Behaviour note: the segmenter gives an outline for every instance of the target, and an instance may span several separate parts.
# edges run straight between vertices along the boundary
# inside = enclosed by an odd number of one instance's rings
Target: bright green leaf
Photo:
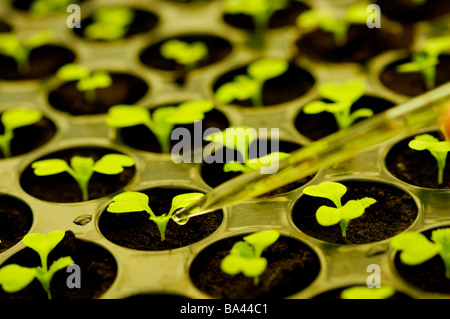
[[[188,206],[192,204],[197,201],[205,195],[201,193],[192,192],[194,193],[187,193],[178,195],[173,198],[172,201],[171,210],[170,208],[169,215],[170,215],[177,210]]]
[[[94,164],[93,170],[100,173],[110,175],[118,174],[124,171],[123,167],[132,167],[135,163],[132,157],[122,154],[106,154]]]
[[[61,159],[45,159],[47,160],[43,160],[32,163],[31,167],[34,169],[34,174],[38,176],[43,176],[52,175],[64,172],[70,170],[70,168],[66,161],[65,161]]]
[[[130,24],[133,20],[135,15],[133,9],[126,7],[117,6],[119,7],[108,7],[100,8],[99,10],[95,11],[92,17],[95,22],[99,21],[100,22],[112,24],[122,26]]]
[[[39,253],[40,256],[47,256],[65,236],[65,232],[57,230],[58,231],[53,231],[46,234],[35,233],[31,233],[24,236],[23,243],[28,247]]]
[[[421,151],[422,150],[432,150],[438,152],[446,152],[446,153],[450,151],[450,142],[448,141],[440,141],[435,137],[429,134],[422,134],[417,136],[411,141],[408,144],[410,148]]]
[[[431,38],[426,39],[423,44],[422,49],[427,55],[434,56],[438,56],[443,52],[450,50],[450,35],[445,35],[447,36],[439,36]]]
[[[316,219],[319,224],[323,226],[330,226],[339,223],[342,218],[342,215],[340,211],[341,208],[330,207],[326,206],[321,206],[316,212]]]
[[[364,83],[358,80],[350,80],[342,84],[338,83],[324,83],[319,86],[319,92],[322,97],[326,98],[335,102],[351,101],[353,103],[359,99],[363,94],[364,96],[365,88]]]
[[[268,58],[264,58],[251,63],[247,68],[247,73],[254,78],[260,81],[265,81],[269,79],[274,78],[281,75],[287,70],[289,66],[288,62],[282,59]]]
[[[150,207],[148,206],[149,200],[148,196],[142,193],[138,192],[125,192],[120,194],[112,198],[113,202],[107,207],[107,211],[113,213],[135,212],[142,211],[149,211]]]
[[[81,91],[89,91],[97,89],[106,88],[112,85],[112,79],[108,73],[103,71],[98,71],[93,73],[88,77],[82,78],[78,81],[76,85],[78,90]]]
[[[57,77],[64,81],[75,81],[89,76],[91,71],[87,68],[79,64],[74,63],[70,63],[65,65],[58,69],[57,73]]]
[[[14,264],[10,264],[5,266],[0,269],[0,284],[5,292],[9,293],[13,293],[21,290],[30,284],[36,276],[36,268],[29,268]]]
[[[17,108],[9,109],[3,112],[1,119],[6,131],[11,131],[17,128],[34,124],[39,121],[43,117],[43,113],[39,110],[35,109]]]
[[[243,164],[238,162],[232,161],[224,164],[223,171],[226,172],[247,172],[247,167]]]
[[[388,286],[382,286],[378,288],[370,288],[366,286],[355,286],[342,290],[341,295],[341,299],[387,299],[395,294],[396,291],[394,287]]]
[[[53,262],[49,269],[48,274],[49,277],[52,278],[54,274],[55,273],[60,270],[66,268],[70,265],[74,264],[75,263],[73,259],[71,257],[67,256],[66,257],[62,257]]]
[[[326,198],[330,199],[337,207],[341,207],[341,200],[342,196],[346,193],[347,187],[340,183],[334,182],[323,182],[318,185],[314,185],[306,187],[302,192],[310,196]]]
[[[188,111],[195,112],[201,112],[205,113],[211,111],[214,107],[214,103],[210,100],[189,100],[180,104],[178,107],[179,110],[182,110],[182,112],[190,112]]]
[[[409,231],[399,234],[393,237],[391,241],[391,247],[397,250],[401,250],[400,258],[403,263],[410,265],[417,265],[422,263],[430,259],[440,252],[440,247],[436,245],[432,242],[427,239],[422,233]]]
[[[105,123],[109,126],[119,128],[134,126],[147,123],[150,121],[150,116],[149,111],[145,108],[139,106],[129,105],[116,105],[111,107],[108,111],[108,116]]]
[[[79,174],[80,178],[82,176],[89,176],[92,174],[94,165],[94,159],[90,157],[74,156],[70,159],[70,165],[75,172]]]
[[[350,23],[361,24],[366,24],[367,20],[370,15],[370,14],[367,10],[367,5],[365,4],[356,4],[348,7],[347,12],[346,10],[345,21],[346,21]]]
[[[260,257],[264,249],[271,245],[277,241],[280,235],[279,231],[273,230],[264,230],[266,231],[261,231],[248,235],[243,238],[245,242],[246,242],[253,246],[255,251],[255,256]]]

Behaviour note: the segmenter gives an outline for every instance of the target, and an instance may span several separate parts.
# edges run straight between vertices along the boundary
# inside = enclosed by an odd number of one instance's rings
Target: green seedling
[[[367,5],[361,4],[356,4],[348,7],[345,13],[342,17],[337,17],[331,12],[320,9],[312,9],[304,12],[297,17],[296,25],[303,29],[314,29],[319,28],[326,32],[331,33],[335,40],[336,45],[340,47],[344,46],[347,42],[347,34],[349,27],[353,24],[366,24],[370,13],[367,12]]]
[[[422,233],[410,231],[399,234],[393,237],[391,243],[391,248],[401,251],[400,256],[400,260],[405,264],[413,266],[421,264],[439,254],[445,266],[445,274],[446,278],[450,279],[450,228],[443,228],[432,231],[431,241],[426,238]]]
[[[71,175],[79,185],[82,193],[82,200],[86,202],[89,198],[88,193],[88,184],[94,172],[101,173],[99,174],[114,175],[119,174],[124,171],[124,167],[130,167],[135,164],[134,160],[130,156],[121,154],[106,154],[96,162],[90,157],[73,156],[70,160],[70,166],[64,159],[46,159],[35,162],[31,165],[34,170],[34,174],[38,176],[46,176],[53,175],[65,172]]]
[[[323,102],[325,101],[315,100],[306,104],[303,110],[305,114],[317,114],[325,111],[333,114],[340,130],[346,128],[353,124],[357,119],[362,118],[370,117],[374,114],[372,110],[368,108],[361,108],[351,113],[351,107],[358,99],[364,95],[365,88],[363,82],[356,80],[351,80],[342,84],[332,83],[323,83],[318,88],[320,96],[332,101],[331,103]]]
[[[264,231],[260,231],[247,236],[243,237],[243,241],[236,242],[231,249],[229,254],[222,260],[221,265],[222,271],[230,275],[236,275],[242,272],[245,276],[253,278],[255,286],[259,284],[259,277],[265,270],[268,264],[267,259],[261,256],[264,250],[265,249],[277,241],[280,235],[279,231],[273,230],[266,230]]]
[[[160,52],[163,57],[170,60],[175,60],[175,62],[183,66],[188,72],[196,68],[198,64],[198,62],[208,56],[208,48],[206,44],[202,41],[198,41],[190,43],[186,42],[176,39],[172,39],[163,43],[160,48]]]
[[[43,117],[43,113],[39,110],[28,109],[24,108],[15,108],[13,109],[9,109],[3,112],[1,116],[1,121],[3,125],[4,129],[3,135],[0,135],[0,149],[2,150],[4,157],[11,157],[11,142],[14,137],[14,130],[18,128],[31,125],[37,123]]]
[[[135,15],[133,9],[126,7],[109,7],[105,8],[101,8],[92,15],[93,22],[86,27],[83,34],[88,38],[94,40],[114,41],[123,38],[129,30],[129,25],[133,22]]]
[[[422,45],[421,52],[412,54],[412,61],[397,66],[396,70],[401,73],[414,73],[418,72],[422,73],[426,89],[429,90],[433,89],[436,85],[436,67],[439,63],[439,56],[445,51],[450,49],[450,36],[440,36],[426,39]]]
[[[341,290],[341,299],[387,299],[394,295],[396,291],[394,287],[388,286],[382,286],[378,288],[370,288],[366,286],[356,286],[348,288]]]
[[[75,4],[78,2],[75,0],[34,0],[31,4],[29,9],[32,14],[43,17],[58,13],[66,12],[67,7],[71,4]]]
[[[0,269],[0,284],[5,292],[12,293],[22,290],[32,282],[35,278],[38,279],[47,294],[49,300],[51,299],[50,284],[53,277],[56,272],[65,268],[74,263],[73,259],[68,256],[60,258],[52,263],[49,268],[47,259],[49,254],[65,236],[65,231],[53,231],[45,235],[38,233],[26,234],[23,239],[24,244],[39,254],[41,263],[41,266],[35,267],[34,268],[24,267],[16,264],[12,264],[5,266]]]
[[[303,193],[310,196],[326,198],[332,201],[336,207],[320,206],[316,212],[316,218],[319,224],[323,226],[331,226],[340,223],[343,238],[346,238],[346,230],[350,220],[357,218],[363,215],[366,209],[377,201],[375,199],[368,197],[356,200],[350,200],[344,205],[342,205],[341,200],[342,196],[346,193],[347,187],[341,183],[335,182],[323,182],[318,185],[309,186],[304,189]]]
[[[190,124],[204,119],[205,113],[213,109],[214,105],[210,100],[193,100],[184,102],[177,106],[166,106],[157,108],[152,114],[147,109],[140,106],[130,105],[118,105],[114,106],[109,109],[106,124],[111,127],[118,128],[130,127],[140,125],[145,125],[157,138],[164,154],[170,152],[170,139],[171,133],[175,125],[182,124]]]
[[[71,63],[65,65],[58,69],[57,73],[57,77],[63,81],[69,82],[70,81],[77,81],[76,85],[77,89],[81,92],[85,92],[85,98],[89,103],[93,103],[95,99],[96,90],[98,89],[107,88],[111,86],[113,81],[111,77],[108,72],[102,71],[92,71],[85,67],[78,64]]]
[[[200,199],[205,194],[199,193],[188,193],[175,196],[172,200],[172,204],[169,212],[157,216],[149,206],[149,199],[147,195],[139,192],[125,192],[118,195],[113,198],[113,202],[107,207],[107,211],[113,213],[124,213],[144,211],[150,215],[149,219],[156,223],[161,237],[161,241],[165,241],[165,234],[168,222],[171,220],[173,213],[179,209],[186,207]]]
[[[425,54],[418,53],[412,55],[412,61],[407,63],[402,64],[397,66],[396,70],[401,73],[412,73],[421,72],[423,76],[425,83],[426,89],[429,90],[433,89],[435,87],[436,65],[440,62],[437,58],[433,56],[429,56]]]
[[[19,39],[15,33],[0,33],[0,54],[11,57],[15,60],[18,68],[18,72],[22,74],[28,72],[30,67],[29,62],[30,54],[32,50],[45,45],[52,41],[53,37],[49,31],[44,30],[36,33],[29,37],[23,40]]]
[[[438,169],[438,174],[437,181],[440,186],[443,182],[444,176],[444,172],[446,164],[447,155],[450,150],[450,139],[445,133],[445,129],[441,129],[446,137],[446,141],[441,141],[437,138],[429,134],[422,134],[417,136],[412,140],[408,144],[409,147],[415,150],[419,151],[428,150],[431,154],[436,160]]]
[[[230,161],[226,163],[223,168],[224,172],[238,172],[247,173],[265,166],[268,166],[275,162],[277,162],[289,157],[290,154],[282,152],[274,152],[258,158],[250,158],[249,147],[252,142],[256,140],[256,133],[254,129],[244,126],[239,127],[232,127],[228,128],[223,131],[210,134],[204,137],[204,140],[213,142],[221,147],[224,147],[237,150],[241,155],[243,159],[243,163],[236,161]]]
[[[286,72],[289,66],[288,62],[282,59],[268,58],[264,58],[253,62],[246,67],[247,74],[235,76],[232,82],[225,83],[218,88],[215,93],[215,97],[221,104],[228,104],[235,100],[244,100],[251,99],[253,106],[263,106],[263,89],[264,83],[268,80],[279,76]]]
[[[287,0],[225,0],[223,5],[224,7],[224,12],[230,14],[243,14],[251,16],[254,23],[254,36],[253,43],[255,46],[260,48],[264,46],[265,42],[265,35],[268,29],[269,21],[273,14],[273,13],[286,7],[288,2]]]

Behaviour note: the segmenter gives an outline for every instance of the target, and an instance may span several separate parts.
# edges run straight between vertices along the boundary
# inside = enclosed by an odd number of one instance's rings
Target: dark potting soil
[[[226,116],[217,110],[213,109],[205,114],[204,119],[199,123],[194,124],[178,125],[174,126],[174,130],[178,128],[186,128],[189,132],[191,140],[188,142],[184,141],[180,136],[180,140],[172,139],[171,138],[170,145],[171,150],[177,143],[189,143],[192,152],[195,150],[196,144],[200,144],[202,146],[206,145],[207,143],[203,141],[203,134],[206,129],[211,128],[216,128],[220,130],[228,128],[229,122]],[[127,145],[137,149],[149,152],[161,153],[162,151],[161,147],[155,135],[144,125],[138,125],[136,126],[118,129],[118,135],[121,141]],[[194,141],[198,133],[201,140],[199,141]],[[181,153],[177,155],[190,156],[187,154]],[[156,108],[151,110],[152,113]],[[193,158],[190,162],[194,162]],[[172,105],[178,105],[178,103]]]
[[[134,13],[134,19],[130,25],[129,24],[128,30],[123,38],[129,38],[135,35],[151,31],[157,24],[159,20],[158,16],[154,13],[142,10],[132,8]],[[81,28],[73,28],[74,33],[79,36],[89,41],[104,42],[109,42],[111,41],[97,40],[92,40],[84,36],[85,28],[93,22],[93,18],[90,16],[81,21]]]
[[[102,212],[99,221],[99,229],[104,236],[112,242],[121,246],[138,250],[154,251],[169,250],[187,246],[203,239],[215,232],[221,224],[223,219],[222,211],[218,211],[191,218],[185,225],[179,225],[172,220],[169,221],[165,234],[165,240],[161,242],[161,236],[155,222],[149,219],[150,215],[146,211],[123,213],[111,213],[106,210]],[[149,205],[153,212],[157,215],[165,214],[169,212],[172,202],[173,197],[181,194],[193,192],[199,192],[195,190],[176,188],[151,188],[140,192],[146,194],[149,198]]]
[[[237,236],[223,239],[211,245],[205,249],[196,257],[191,266],[189,273],[192,281],[198,289],[215,298],[236,299],[263,299],[267,298],[278,299],[287,297],[304,289],[318,276],[321,267],[319,259],[313,250],[305,244],[295,239],[283,236],[263,251],[262,256],[268,260],[267,268],[259,278],[259,284],[255,286],[253,278],[247,277],[242,274],[233,276],[225,273],[221,270],[220,264],[224,257],[228,255],[234,243],[241,240],[243,236]]]
[[[30,163],[21,175],[20,180],[21,187],[30,195],[43,200],[51,202],[68,203],[78,202],[82,201],[82,196],[80,188],[72,176],[65,172],[48,176],[37,176],[35,175]],[[94,172],[89,183],[88,189],[89,193],[89,199],[94,199],[109,195],[119,190],[130,182],[135,173],[135,166],[131,167],[125,167],[122,173],[115,175],[107,175]],[[99,147],[81,147],[66,149],[49,154],[41,158],[34,160],[36,161],[45,159],[58,158],[62,159],[70,163],[70,159],[74,156],[91,157],[96,161],[104,155],[118,152],[113,150]]]
[[[385,160],[385,164],[390,173],[397,178],[407,183],[421,187],[437,189],[450,189],[450,158],[447,156],[446,169],[444,169],[444,182],[439,185],[437,180],[438,174],[437,161],[428,150],[420,151],[414,150],[409,147],[408,144],[415,136],[413,136],[396,143],[388,153]],[[437,131],[425,132],[443,140]]]
[[[268,80],[264,83],[263,90],[263,106],[272,106],[290,101],[300,97],[307,93],[312,88],[315,83],[314,77],[306,70],[297,66],[290,64],[286,72],[279,76]],[[219,87],[225,83],[233,81],[235,76],[240,75],[247,74],[247,66],[245,66],[226,73],[219,77],[213,86],[213,91],[216,92]],[[241,101],[237,100],[232,101],[231,103],[242,107],[257,108],[262,106],[253,107],[251,99]]]
[[[320,294],[313,297],[312,299],[319,300],[342,299],[341,294],[341,293],[344,289],[352,287],[353,286],[349,286],[343,288],[333,289]],[[390,297],[386,299],[412,299],[411,297],[404,293],[399,291],[397,291]]]
[[[10,32],[12,31],[12,27],[7,23],[2,21],[0,21],[0,32]]]
[[[431,19],[444,15],[450,12],[450,2],[438,0],[426,0],[423,4],[417,3],[412,0],[399,0],[395,1],[387,0],[377,0],[376,3],[380,6],[382,14],[391,19],[404,23],[408,23],[408,24]]]
[[[288,6],[284,9],[276,11],[272,16],[269,21],[269,28],[272,29],[295,25],[297,16],[303,12],[309,9],[309,6],[301,2],[297,1],[289,1]],[[246,30],[254,30],[254,23],[252,17],[248,15],[242,14],[233,14],[225,13],[223,16],[223,20],[228,24],[234,27]]]
[[[389,64],[383,69],[379,76],[381,83],[389,89],[399,94],[410,96],[416,96],[426,92],[427,90],[425,84],[424,78],[421,72],[411,73],[401,73],[396,71],[396,66],[406,63],[411,62],[411,57],[407,57]],[[450,81],[450,55],[439,55],[439,63],[436,67],[436,86],[442,85]]]
[[[33,214],[30,207],[22,201],[14,197],[8,195],[0,194],[0,237],[1,243],[0,248],[0,252],[3,252],[15,245],[26,235],[32,226],[33,218]]]
[[[318,140],[339,130],[334,115],[328,112],[323,112],[316,114],[305,114],[302,109],[294,120],[294,125],[299,132],[306,137],[312,140]],[[395,106],[393,102],[374,96],[364,95],[354,103],[351,109],[351,113],[360,108],[369,108],[376,114]],[[328,103],[333,102],[326,99],[321,100]],[[366,118],[361,118],[354,122],[356,123]]]
[[[112,85],[109,87],[95,90],[95,96],[92,102],[87,99],[85,92],[80,92],[76,86],[77,81],[72,81],[64,83],[49,94],[49,103],[55,108],[73,115],[91,115],[107,113],[108,109],[112,106],[119,104],[133,104],[140,100],[145,95],[149,89],[148,84],[143,80],[131,74],[119,73],[111,72],[110,75],[112,79]]]
[[[111,286],[117,275],[117,265],[113,256],[105,249],[95,244],[77,239],[72,231],[67,231],[63,239],[48,256],[48,266],[61,257],[70,256],[80,268],[81,288],[68,288],[67,283],[68,277],[72,274],[63,269],[55,273],[50,285],[50,291],[53,299],[92,299],[99,298]],[[47,296],[39,281],[35,278],[31,284],[20,291],[13,293],[6,293],[0,289],[0,299],[47,299]],[[41,265],[39,255],[33,250],[29,248],[24,248],[6,261],[2,266],[9,264],[17,264],[26,267],[36,267]]]
[[[347,43],[342,46],[337,46],[333,35],[320,29],[316,29],[302,34],[296,42],[299,55],[306,55],[308,58],[319,61],[325,61],[337,63],[346,62],[365,63],[371,58],[386,51],[409,47],[412,42],[413,32],[412,28],[406,28],[401,33],[395,34],[382,28],[369,28],[365,25],[351,25],[347,33]]]
[[[2,67],[0,70],[0,79],[13,81],[41,79],[41,78],[49,76],[55,73],[59,68],[65,64],[73,62],[75,59],[75,54],[70,49],[55,45],[46,45],[33,49],[30,54],[29,61],[29,68],[21,72],[19,72],[17,64],[13,58],[8,56],[0,55],[0,64]]]
[[[347,229],[347,240],[343,239],[340,225],[322,226],[316,220],[316,212],[319,207],[323,205],[331,207],[336,207],[330,200],[322,198],[306,195],[302,195],[296,203],[292,213],[293,222],[301,231],[313,237],[327,242],[339,244],[361,244],[377,242],[387,239],[405,230],[412,225],[418,215],[418,210],[415,202],[412,196],[399,189],[389,185],[380,183],[356,181],[346,181],[341,183],[347,186],[347,192],[343,197],[341,202],[343,206],[350,199],[360,199],[366,197],[374,198],[377,202],[368,207],[365,211],[363,215],[355,219],[350,220]]]
[[[179,64],[174,60],[165,58],[161,55],[160,50],[161,46],[166,42],[172,39],[180,40],[187,43],[202,42],[208,47],[208,55],[197,62],[196,69],[198,69],[215,63],[223,59],[230,54],[233,48],[231,44],[225,39],[215,36],[204,34],[194,34],[192,35],[182,35],[164,40],[151,45],[143,50],[140,55],[141,62],[150,67],[166,71],[170,71],[173,72],[173,77],[175,82],[181,85],[184,84],[188,76],[188,72],[183,65]]]
[[[439,254],[425,262],[414,266],[404,264],[400,259],[400,253],[397,252],[394,259],[395,268],[400,275],[406,282],[415,286],[425,291],[450,294],[450,280],[445,275],[446,270],[442,258]],[[422,232],[430,241],[432,232],[432,231],[441,228],[447,228],[445,227],[438,227]]]
[[[209,157],[205,159],[201,166],[201,176],[205,183],[214,188],[227,181],[242,174],[239,172],[224,172],[223,168],[226,162],[233,161],[243,162],[243,159],[240,153],[234,150],[227,148],[217,149],[212,155],[216,159],[221,159],[212,161]],[[259,157],[266,155],[270,153],[279,151],[289,153],[301,148],[301,145],[295,143],[284,141],[279,141],[279,145],[272,148],[271,141],[261,140],[255,140],[249,147],[250,158],[255,158],[251,154],[255,154]],[[314,175],[310,175],[302,179],[279,188],[262,195],[260,197],[269,197],[283,194],[298,188],[310,181]],[[268,145],[266,150],[262,149],[258,150],[258,145]]]
[[[10,149],[11,147],[11,155],[16,156],[27,153],[42,146],[47,143],[53,138],[56,133],[56,125],[49,119],[44,117],[36,123],[32,125],[21,127],[14,130],[14,136],[11,142]],[[4,129],[3,124],[0,123],[0,131],[3,135]],[[0,149],[0,158],[5,158],[3,153]]]

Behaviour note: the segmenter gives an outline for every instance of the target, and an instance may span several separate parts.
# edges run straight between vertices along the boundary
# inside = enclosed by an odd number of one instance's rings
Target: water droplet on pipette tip
[[[189,217],[181,217],[181,218],[176,216],[175,215],[173,219],[177,224],[181,225],[185,225],[189,220]]]

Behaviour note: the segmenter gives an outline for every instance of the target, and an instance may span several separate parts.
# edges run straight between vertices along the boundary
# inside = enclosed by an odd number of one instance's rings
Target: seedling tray
[[[304,187],[326,181],[359,182],[391,187],[406,197],[414,216],[403,225],[404,230],[424,231],[449,224],[450,190],[426,188],[405,182],[397,178],[389,171],[385,162],[389,152],[397,143],[412,136],[404,134],[359,153],[352,159],[318,171],[306,184],[281,195],[256,198],[221,210],[218,227],[200,240],[183,247],[150,251],[125,247],[108,239],[101,229],[102,215],[114,196],[123,191],[141,191],[155,188],[192,190],[207,193],[211,188],[201,176],[201,163],[175,164],[170,155],[135,149],[123,143],[117,133],[105,124],[106,114],[72,115],[51,106],[47,96],[59,84],[53,75],[44,79],[21,81],[0,81],[1,111],[19,105],[40,109],[57,127],[52,139],[43,145],[27,153],[0,161],[0,192],[19,199],[29,207],[32,213],[32,223],[28,232],[47,233],[54,230],[72,231],[79,240],[97,245],[112,255],[118,267],[113,283],[96,298],[112,299],[156,295],[192,298],[215,298],[195,285],[191,276],[192,266],[203,251],[221,240],[265,229],[278,229],[282,236],[306,245],[317,259],[319,267],[314,278],[304,287],[293,290],[286,298],[314,298],[324,293],[355,285],[366,285],[368,277],[372,274],[371,265],[379,266],[382,285],[393,285],[399,293],[414,298],[449,298],[450,291],[435,292],[417,287],[401,276],[396,266],[396,252],[389,247],[390,237],[371,242],[350,243],[330,242],[313,236],[296,224],[300,201]],[[295,43],[300,35],[297,28],[288,26],[271,30],[267,36],[268,45],[265,50],[255,50],[246,46],[247,31],[228,25],[222,18],[221,1],[182,2],[155,0],[140,1],[136,0],[91,0],[82,4],[82,17],[87,17],[97,8],[108,5],[127,5],[151,12],[158,17],[158,22],[150,31],[113,43],[97,43],[84,40],[67,27],[65,14],[39,20],[11,7],[4,1],[0,7],[0,18],[13,26],[15,31],[22,33],[49,27],[57,34],[57,42],[76,54],[76,62],[96,69],[127,73],[138,77],[148,85],[147,91],[136,103],[150,108],[192,99],[214,99],[213,88],[215,83],[223,74],[241,67],[258,58],[265,56],[288,59],[293,67],[306,70],[314,80],[306,92],[288,100],[258,109],[233,105],[216,105],[215,109],[226,117],[229,126],[244,125],[255,128],[279,128],[279,137],[283,141],[306,145],[313,140],[298,131],[295,124],[302,107],[307,102],[318,98],[317,87],[322,82],[359,78],[366,82],[366,94],[389,101],[394,105],[407,101],[410,97],[391,91],[380,82],[379,73],[388,62],[403,54],[404,50],[389,50],[375,56],[364,64],[348,62],[317,62],[297,53]],[[132,156],[136,162],[134,174],[124,186],[86,202],[54,202],[38,198],[25,191],[21,183],[21,175],[32,162],[57,151],[79,147],[105,148]],[[173,71],[148,67],[139,58],[141,52],[151,45],[171,37],[197,34],[218,37],[228,42],[233,49],[219,61],[192,71],[183,85],[173,82]],[[0,253],[0,265],[25,248],[21,241]],[[427,35],[433,23],[423,21],[415,25],[414,39]],[[445,16],[435,20],[437,25],[449,17]],[[430,127],[427,131],[436,131],[438,127]],[[303,1],[313,7],[313,2]]]

